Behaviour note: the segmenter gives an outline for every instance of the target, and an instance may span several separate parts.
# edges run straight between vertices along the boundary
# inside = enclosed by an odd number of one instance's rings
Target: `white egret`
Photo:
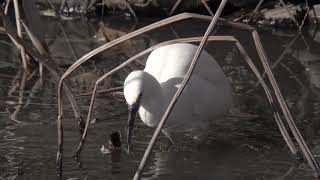
[[[178,43],[161,47],[153,51],[149,56],[147,60],[145,69],[131,72],[126,79],[124,83],[124,95],[129,108],[127,143],[130,144],[130,140],[137,110],[141,119],[146,125],[155,128],[160,121],[163,114],[187,72],[193,57],[198,47],[194,45],[185,43]],[[221,68],[211,55],[205,51],[203,51],[196,66],[193,74],[190,80],[169,117],[164,128],[166,136],[169,132],[183,131],[187,131],[194,137],[203,135],[208,129],[212,121],[226,113],[233,104],[232,89],[224,73]]]

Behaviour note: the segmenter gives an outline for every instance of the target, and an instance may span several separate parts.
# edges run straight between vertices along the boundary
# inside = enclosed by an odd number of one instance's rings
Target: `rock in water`
[[[113,147],[114,148],[120,148],[121,146],[121,136],[119,131],[114,131],[109,135],[110,139],[109,142],[109,146]]]
[[[119,131],[114,131],[109,135],[109,139],[108,148],[106,148],[103,144],[100,149],[101,154],[108,154],[117,150],[121,150],[121,135]]]

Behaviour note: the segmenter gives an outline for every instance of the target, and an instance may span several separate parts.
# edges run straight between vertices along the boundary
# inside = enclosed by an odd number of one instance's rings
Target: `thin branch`
[[[16,23],[18,35],[21,39],[22,37],[22,32],[20,20],[20,14],[18,0],[13,0],[14,4],[15,14]],[[23,66],[23,67],[26,71],[28,70],[25,50],[24,47],[20,46],[21,55]]]
[[[202,3],[208,12],[211,16],[214,16],[214,14],[211,9],[207,3],[208,0],[201,0]]]
[[[176,0],[176,2],[170,11],[168,15],[171,16],[175,11],[179,4],[180,4],[182,0]]]
[[[301,30],[298,22],[294,16],[291,12],[290,10],[283,0],[279,0],[280,4],[285,8],[289,15],[292,20],[297,27],[299,31]]]
[[[6,15],[8,12],[9,6],[11,2],[11,0],[7,0],[7,1],[4,12]]]
[[[115,91],[119,91],[123,89],[123,86],[119,86],[121,87],[116,87],[102,90],[98,91],[97,90],[97,94],[101,94],[113,92]],[[75,96],[88,96],[92,95],[92,92],[88,92],[86,93],[82,93],[78,95]]]

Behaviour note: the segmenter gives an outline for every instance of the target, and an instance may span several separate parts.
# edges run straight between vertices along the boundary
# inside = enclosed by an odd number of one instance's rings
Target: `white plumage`
[[[185,43],[179,43],[161,47],[153,51],[148,58],[144,71],[134,71],[128,75],[124,83],[124,92],[125,98],[129,106],[135,104],[141,95],[139,111],[139,115],[142,121],[147,125],[151,127],[156,127],[172,98],[176,92],[187,72],[193,57],[198,47],[194,45]],[[216,61],[204,50],[200,56],[190,80],[165,124],[164,128],[167,132],[178,131],[190,131],[192,135],[197,136],[208,130],[210,123],[227,112],[233,103],[231,87],[223,71]]]

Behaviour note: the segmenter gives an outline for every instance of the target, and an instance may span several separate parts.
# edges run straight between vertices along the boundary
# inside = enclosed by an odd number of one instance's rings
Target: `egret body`
[[[161,47],[153,51],[149,56],[144,70],[134,71],[129,74],[124,83],[124,95],[129,108],[129,120],[128,143],[130,143],[131,133],[137,111],[141,119],[145,124],[151,127],[156,127],[170,102],[183,80],[187,72],[194,55],[198,47],[194,45],[185,43],[178,43]],[[211,122],[225,114],[233,104],[232,93],[232,89],[222,69],[210,54],[203,50],[196,65],[190,80],[184,90],[173,109],[165,124],[164,129],[166,132],[187,131],[194,136],[199,136],[208,130]]]

